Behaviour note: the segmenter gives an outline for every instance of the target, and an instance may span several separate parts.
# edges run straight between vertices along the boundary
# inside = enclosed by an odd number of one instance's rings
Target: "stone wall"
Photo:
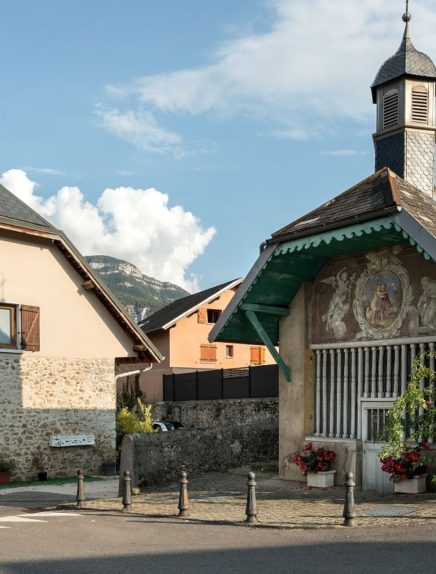
[[[80,467],[86,472],[99,472],[103,459],[114,458],[115,436],[115,399],[114,362],[109,359],[73,359],[41,357],[35,354],[10,354],[0,353],[0,452],[17,463],[14,478],[21,479],[34,479],[40,470],[46,470],[49,476],[60,476],[73,475]],[[54,435],[96,435],[96,446],[54,448],[49,446],[50,437]]]
[[[246,465],[255,462],[277,460],[278,452],[278,429],[275,423],[255,423],[205,429],[188,429],[170,432],[126,436],[123,443],[121,470],[129,468],[132,475],[132,486],[162,483],[178,479],[184,464],[189,475],[213,471],[221,471]]]
[[[239,399],[204,401],[170,402],[154,404],[153,409],[153,420],[165,420],[178,421],[188,428],[208,428],[247,423],[269,423],[278,424],[278,399],[269,398],[265,399]]]

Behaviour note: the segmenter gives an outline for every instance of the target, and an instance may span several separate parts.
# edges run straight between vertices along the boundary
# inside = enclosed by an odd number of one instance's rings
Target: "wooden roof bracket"
[[[249,306],[242,305],[242,309],[253,327],[258,335],[273,357],[280,369],[286,380],[286,381],[291,382],[291,375],[290,368],[286,364],[284,360],[278,352],[275,347],[270,338],[263,327],[255,311],[251,310]]]

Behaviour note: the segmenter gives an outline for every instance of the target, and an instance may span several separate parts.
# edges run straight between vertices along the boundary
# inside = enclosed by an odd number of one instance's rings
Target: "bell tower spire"
[[[412,17],[409,11],[409,0],[406,0],[406,11],[403,16],[405,28],[401,44],[397,52],[382,65],[372,85],[373,101],[377,106],[377,130],[373,137],[376,157],[376,170],[387,166],[398,175],[436,200],[434,185],[435,181],[435,143],[436,131],[434,113],[434,105],[436,85],[436,67],[430,58],[425,54],[416,50],[411,39],[409,25]]]

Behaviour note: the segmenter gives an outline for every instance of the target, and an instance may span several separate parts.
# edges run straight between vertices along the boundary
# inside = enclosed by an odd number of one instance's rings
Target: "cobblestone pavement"
[[[336,487],[328,489],[308,489],[304,483],[281,480],[273,473],[259,472],[255,474],[257,485],[256,490],[259,525],[303,528],[326,527],[339,527],[343,522],[342,516],[344,499],[344,487]],[[189,478],[190,520],[206,522],[220,522],[240,524],[245,520],[246,489],[246,476],[248,468],[224,473],[211,473]],[[436,527],[436,492],[417,495],[384,495],[373,493],[362,493],[356,490],[355,497],[358,516],[355,526],[368,527],[386,525],[424,524]],[[149,518],[168,519],[176,519],[177,511],[179,485],[175,483],[164,486],[144,488],[139,495],[132,497],[132,513]],[[122,509],[121,498],[102,500],[90,500],[85,503],[85,508],[102,511],[118,511]]]

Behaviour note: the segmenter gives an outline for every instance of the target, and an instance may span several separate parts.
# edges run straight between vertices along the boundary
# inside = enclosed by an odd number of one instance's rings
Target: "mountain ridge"
[[[165,306],[182,297],[191,294],[177,285],[169,282],[163,282],[144,274],[134,265],[127,261],[110,256],[102,255],[85,256],[85,260],[97,275],[117,297],[134,320],[138,323]]]

